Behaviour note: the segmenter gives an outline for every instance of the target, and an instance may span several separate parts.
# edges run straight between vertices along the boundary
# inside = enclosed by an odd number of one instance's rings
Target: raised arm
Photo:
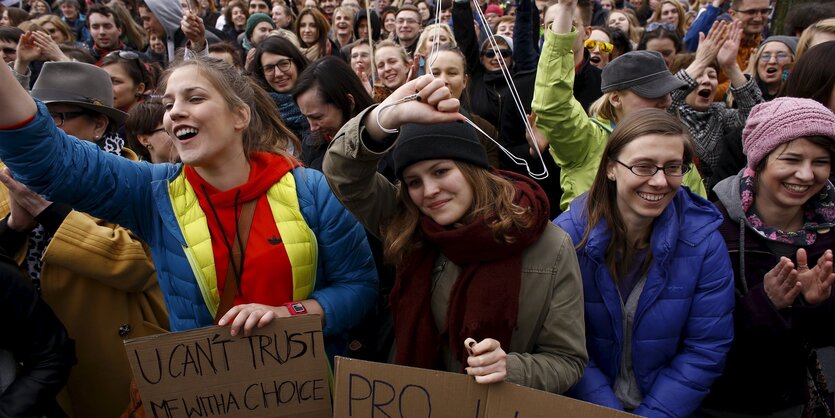
[[[455,0],[453,4],[452,14],[453,22],[453,34],[458,44],[459,48],[463,53],[467,60],[468,70],[469,74],[474,74],[480,63],[479,50],[480,46],[477,39],[473,21],[473,15],[470,4],[468,0]]]
[[[455,121],[464,119],[458,112],[459,101],[451,97],[442,80],[427,75],[404,84],[378,106],[367,109],[343,126],[330,146],[323,163],[323,170],[335,195],[362,224],[366,229],[379,238],[381,234],[380,227],[393,213],[396,189],[391,183],[376,171],[377,163],[392,146],[397,137],[387,133],[382,129],[397,129],[405,123],[426,123]],[[412,94],[418,90],[422,101],[414,100],[388,107],[386,106]]]
[[[6,65],[0,65],[0,98],[0,109],[4,109],[0,114],[0,129],[9,129],[16,128],[29,121],[34,117],[36,110],[36,106],[34,101],[16,79],[10,67]]]
[[[535,10],[532,0],[519,0],[517,5],[513,35],[514,43],[514,68],[516,72],[523,71],[532,70],[536,68],[538,59],[538,54],[534,37],[531,35],[537,27],[533,25],[534,21],[533,15],[538,15]]]
[[[532,109],[537,115],[536,124],[551,145],[551,152],[555,162],[561,167],[582,167],[589,163],[591,149],[599,147],[599,143],[605,140],[608,135],[600,126],[590,120],[583,107],[573,96],[575,71],[572,47],[578,35],[572,28],[573,13],[577,3],[573,0],[564,0],[548,8],[549,16],[555,16],[551,28],[546,29],[545,41],[538,65]]]

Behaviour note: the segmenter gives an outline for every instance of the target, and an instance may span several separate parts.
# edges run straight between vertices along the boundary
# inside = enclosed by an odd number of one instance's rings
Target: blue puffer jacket
[[[206,306],[183,250],[185,240],[174,215],[167,184],[180,173],[183,165],[138,163],[103,152],[92,143],[78,140],[65,134],[55,126],[45,106],[38,101],[38,113],[34,121],[20,129],[0,132],[0,158],[22,182],[51,200],[67,203],[78,210],[129,228],[149,244],[170,317],[171,331],[180,331],[211,325],[214,321]],[[330,347],[335,348],[341,334],[358,324],[374,304],[377,290],[377,276],[372,256],[363,229],[333,195],[322,174],[316,171],[299,167],[293,170],[300,207],[304,219],[317,237],[319,252],[315,290],[310,297],[318,301],[326,313],[324,335],[330,337]]]
[[[651,237],[651,249],[653,258],[635,316],[632,340],[632,361],[636,380],[644,399],[633,413],[653,417],[688,417],[696,411],[716,378],[721,374],[733,334],[732,312],[734,307],[733,273],[727,249],[718,229],[724,219],[711,203],[682,187],[668,206],[655,222]],[[604,223],[595,226],[584,249],[578,250],[578,258],[583,278],[587,345],[590,360],[582,378],[572,390],[575,397],[593,403],[623,410],[623,406],[614,394],[613,387],[620,367],[623,344],[623,319],[620,296],[605,262],[605,253],[611,234]],[[587,193],[572,201],[571,208],[554,221],[572,237],[575,246],[581,241],[587,224],[585,205]]]

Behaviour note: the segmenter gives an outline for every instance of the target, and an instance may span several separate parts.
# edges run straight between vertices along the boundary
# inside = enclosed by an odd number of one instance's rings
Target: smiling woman
[[[173,332],[211,325],[231,326],[231,335],[249,335],[255,326],[263,326],[275,318],[303,312],[321,316],[327,353],[331,356],[345,352],[345,332],[357,325],[373,305],[377,290],[377,276],[363,229],[334,197],[320,172],[302,167],[291,153],[300,148],[297,138],[284,126],[270,97],[250,79],[224,62],[199,59],[179,62],[165,73],[159,88],[165,110],[162,126],[170,133],[183,165],[136,163],[108,155],[58,131],[42,104],[31,101],[7,68],[0,69],[0,107],[20,110],[0,113],[0,157],[24,182],[38,177],[35,192],[49,191],[52,198],[128,226],[150,247],[158,277],[167,293],[165,299]],[[251,223],[249,231],[240,227]]]
[[[458,103],[441,79],[425,76],[404,84],[379,106],[363,110],[340,130],[325,159],[324,170],[339,199],[358,216],[368,231],[383,240],[385,257],[396,266],[397,275],[390,299],[394,322],[397,364],[470,374],[481,384],[505,381],[562,394],[579,379],[587,359],[583,342],[582,293],[574,251],[566,234],[548,221],[549,209],[546,193],[530,178],[489,168],[487,155],[471,126],[459,122]],[[386,154],[393,158],[397,186],[375,171]],[[428,99],[396,104],[415,92]]]
[[[833,333],[824,331],[835,326],[833,251],[835,246],[835,189],[829,179],[835,159],[835,114],[814,100],[784,97],[755,106],[747,122],[741,138],[748,165],[738,175],[725,179],[715,187],[719,207],[725,217],[721,230],[733,258],[737,300],[735,312],[735,337],[723,376],[718,380],[705,404],[710,417],[734,415],[799,417],[804,416],[825,416],[825,384],[815,384],[818,374],[813,348],[834,345]]]
[[[644,416],[690,416],[695,412],[720,373],[733,336],[733,286],[731,264],[719,228],[723,218],[714,206],[682,185],[682,176],[690,169],[694,151],[687,129],[677,118],[660,109],[642,109],[629,115],[616,126],[607,143],[590,191],[574,200],[569,209],[554,222],[569,233],[576,247],[584,284],[586,337],[591,363],[570,395],[586,401]]]

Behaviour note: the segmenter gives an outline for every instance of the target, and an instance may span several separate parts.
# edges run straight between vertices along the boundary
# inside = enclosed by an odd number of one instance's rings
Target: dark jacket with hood
[[[8,388],[0,394],[0,417],[51,417],[66,416],[56,402],[55,397],[67,382],[71,368],[76,362],[74,343],[68,336],[67,331],[52,311],[38,295],[34,287],[21,274],[16,263],[5,255],[4,251],[0,248],[0,317],[3,323],[2,329],[8,337],[0,339],[0,349],[8,350],[22,366],[17,376]],[[2,227],[7,228],[4,221]]]
[[[381,22],[379,17],[376,12],[372,10],[371,13],[371,31],[370,31],[372,40],[376,42],[380,40],[381,32]],[[356,40],[360,39],[359,30],[358,31],[360,22],[368,20],[366,10],[362,8],[355,17],[353,24],[353,29],[354,39]],[[348,60],[350,63],[350,56]]]
[[[781,256],[789,257],[796,263],[795,253],[799,247],[769,240],[753,229],[743,212],[740,194],[741,173],[717,183],[714,190],[719,200],[716,204],[725,218],[720,230],[726,242],[733,266],[737,300],[734,316],[735,336],[724,373],[716,382],[704,404],[706,408],[750,414],[764,414],[805,404],[807,389],[806,377],[810,348],[835,344],[833,297],[816,306],[809,306],[800,295],[790,308],[777,310],[764,291],[763,278],[778,262]],[[835,249],[835,230],[830,226],[822,226],[813,245],[805,247],[808,257],[808,265],[813,266],[827,249]]]

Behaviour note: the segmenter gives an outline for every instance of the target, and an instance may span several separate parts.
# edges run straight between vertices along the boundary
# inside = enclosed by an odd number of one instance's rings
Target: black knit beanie
[[[423,124],[406,124],[400,127],[400,134],[393,151],[393,157],[396,175],[401,180],[403,172],[408,166],[421,161],[435,159],[448,159],[466,162],[487,169],[489,166],[486,151],[478,139],[475,129],[463,122],[453,122],[449,123]]]

